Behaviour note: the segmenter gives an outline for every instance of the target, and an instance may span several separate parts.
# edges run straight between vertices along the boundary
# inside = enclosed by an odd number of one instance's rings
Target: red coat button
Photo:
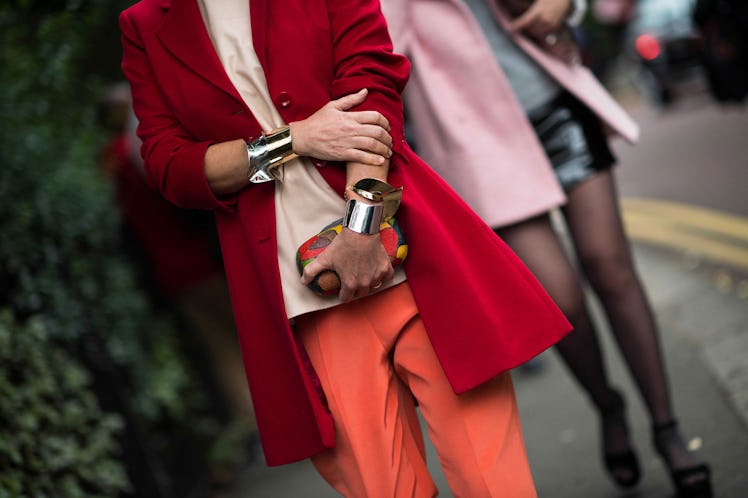
[[[320,168],[325,167],[327,163],[328,162],[323,160],[317,159],[312,159],[312,163],[315,167]]]
[[[291,106],[292,101],[289,94],[288,93],[284,91],[279,93],[276,99],[277,105],[281,107],[282,108],[287,108]]]

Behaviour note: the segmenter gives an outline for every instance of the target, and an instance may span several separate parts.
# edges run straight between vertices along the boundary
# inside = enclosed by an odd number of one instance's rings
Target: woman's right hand
[[[335,161],[351,161],[376,166],[382,165],[391,157],[392,138],[389,133],[390,126],[386,118],[377,111],[360,111],[346,112],[351,108],[364,102],[368,93],[365,88],[356,93],[344,96],[325,105],[305,120],[290,123],[293,150],[297,155]]]
[[[572,4],[570,0],[535,0],[531,6],[521,15],[515,19],[510,24],[510,29],[515,32],[519,32],[526,31],[538,39],[542,39],[557,30],[569,14]]]
[[[394,277],[394,271],[390,259],[383,245],[379,234],[370,235],[357,233],[347,228],[343,228],[326,249],[314,260],[305,267],[302,276],[302,284],[307,285],[322,271],[331,270],[337,274],[340,280],[339,298],[343,302],[366,296]]]

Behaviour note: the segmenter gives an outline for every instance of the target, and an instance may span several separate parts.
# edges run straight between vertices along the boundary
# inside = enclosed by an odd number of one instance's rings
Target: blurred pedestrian
[[[623,230],[611,169],[615,161],[607,144],[607,129],[635,142],[639,128],[585,68],[579,64],[573,46],[559,47],[569,42],[567,22],[580,19],[580,6],[567,0],[538,0],[511,19],[505,3],[488,0],[383,0],[396,50],[410,56],[414,67],[405,98],[418,152],[441,174],[523,259],[570,320],[576,330],[556,346],[563,359],[596,407],[601,421],[604,464],[615,482],[627,488],[638,483],[641,471],[629,438],[623,397],[608,381],[597,336],[584,302],[583,284],[552,227],[548,212],[560,206],[583,274],[600,300],[624,357],[649,410],[655,447],[670,473],[679,496],[711,496],[709,468],[688,451],[675,420],[654,318],[637,275]]]
[[[523,446],[509,369],[542,351],[568,332],[568,322],[519,260],[404,143],[400,93],[410,71],[406,58],[393,54],[378,0],[311,2],[307,0],[143,0],[120,15],[124,49],[123,69],[131,84],[149,181],[176,205],[214,209],[248,378],[267,461],[272,466],[310,457],[325,479],[345,496],[434,496],[437,491],[429,475],[413,399],[418,400],[452,489],[461,496],[536,496]],[[343,216],[343,227],[300,278],[296,268],[296,249],[320,228]],[[380,223],[395,212],[410,249],[406,265],[393,268],[379,235]],[[305,286],[324,270],[335,270],[341,283],[339,294],[321,298]]]
[[[215,379],[218,394],[213,409],[226,423],[225,433],[242,435],[251,446],[256,428],[234,325],[226,279],[217,245],[215,224],[210,214],[204,211],[179,209],[146,184],[144,165],[139,152],[140,141],[135,134],[136,119],[133,113],[129,85],[122,83],[110,86],[99,101],[99,121],[108,137],[100,153],[99,162],[103,172],[113,183],[116,202],[122,218],[125,245],[141,265],[148,289],[154,301],[172,311],[197,337],[201,350],[205,350],[210,379]],[[235,455],[234,465],[241,463],[241,455]]]
[[[703,58],[711,93],[718,102],[744,102],[748,93],[748,3],[743,0],[697,0],[693,12],[693,19],[703,39]]]
[[[581,26],[579,32],[584,34],[584,50],[587,56],[585,62],[596,76],[605,84],[614,84],[615,66],[621,54],[625,52],[627,35],[631,23],[637,14],[639,0],[589,0],[590,14]]]

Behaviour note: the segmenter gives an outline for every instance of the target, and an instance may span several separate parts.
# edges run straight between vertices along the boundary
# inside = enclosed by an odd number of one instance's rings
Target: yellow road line
[[[664,201],[637,199],[622,199],[622,212],[627,233],[632,239],[680,250],[687,250],[718,263],[722,263],[748,270],[748,219],[742,217],[707,209]]]
[[[748,218],[722,212],[711,209],[667,201],[635,198],[627,198],[622,200],[622,205],[624,212],[633,212],[644,213],[657,218],[685,225],[692,229],[699,229],[724,235],[744,241],[748,241]]]

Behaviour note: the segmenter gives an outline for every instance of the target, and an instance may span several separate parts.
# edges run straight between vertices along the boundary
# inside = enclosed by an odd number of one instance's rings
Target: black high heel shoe
[[[624,488],[630,488],[636,485],[639,481],[641,477],[641,472],[637,456],[632,449],[615,452],[606,452],[603,448],[603,459],[607,472],[618,485]],[[601,412],[603,431],[606,425],[618,425],[622,427],[628,439],[628,428],[625,416],[625,403],[623,398],[617,391],[613,391],[614,397],[614,402],[608,407]]]
[[[673,435],[673,431],[677,431],[677,423],[674,419],[667,422],[653,426],[653,439],[655,448],[662,458],[668,468],[671,480],[676,490],[678,498],[712,498],[711,473],[709,466],[704,463],[677,469],[672,468],[667,456],[668,437]]]

